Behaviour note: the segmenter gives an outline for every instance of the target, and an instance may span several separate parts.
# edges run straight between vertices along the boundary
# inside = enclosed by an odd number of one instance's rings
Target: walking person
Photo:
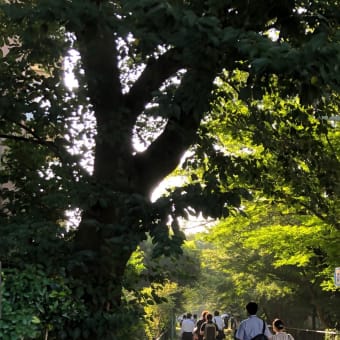
[[[201,314],[201,318],[197,321],[196,326],[193,333],[194,334],[193,339],[196,340],[203,340],[203,335],[200,334],[200,330],[203,323],[206,322],[206,315],[210,312],[206,310],[203,310]]]
[[[242,340],[253,340],[256,336],[264,334],[268,339],[272,339],[272,335],[267,326],[264,320],[256,316],[258,308],[258,304],[254,302],[250,302],[246,305],[246,309],[248,313],[249,317],[241,322],[237,330],[235,335],[235,339]]]
[[[194,321],[190,318],[192,317],[191,313],[187,313],[185,317],[182,321],[180,334],[181,336],[181,340],[192,340],[193,336],[193,331],[195,327]]]
[[[216,338],[218,334],[218,329],[217,325],[213,322],[213,315],[210,313],[209,312],[206,316],[206,322],[203,323],[200,329],[200,334],[203,336],[203,340],[216,340]]]
[[[217,325],[218,331],[218,336],[216,338],[217,340],[221,340],[225,338],[224,330],[225,326],[225,323],[221,316],[219,315],[219,311],[216,310],[214,313],[213,322]]]
[[[274,320],[272,324],[272,328],[275,334],[272,336],[272,340],[294,340],[293,336],[285,331],[285,326],[282,320],[277,318],[277,319]]]
[[[185,318],[186,320],[187,315],[186,317],[186,313],[185,315],[184,313],[180,321],[180,326],[182,326],[182,323]]]

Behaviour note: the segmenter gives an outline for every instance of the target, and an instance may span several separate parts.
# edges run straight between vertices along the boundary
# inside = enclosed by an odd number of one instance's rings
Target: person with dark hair
[[[181,336],[181,340],[192,340],[194,327],[195,327],[194,321],[191,319],[192,315],[191,313],[187,313],[183,319],[181,326],[181,330],[180,332]]]
[[[217,340],[221,340],[225,338],[224,330],[225,326],[224,321],[220,315],[219,311],[217,309],[214,313],[213,322],[217,325],[218,329],[218,336],[216,338]]]
[[[256,337],[263,334],[268,338],[266,339],[271,339],[272,335],[267,326],[264,320],[256,316],[258,309],[258,304],[254,302],[250,302],[246,305],[246,309],[248,313],[249,317],[241,322],[235,334],[235,339],[242,340],[251,340]]]
[[[293,336],[291,334],[287,333],[285,329],[285,325],[282,320],[277,318],[273,321],[272,326],[273,330],[275,334],[273,335],[272,340],[294,340]]]
[[[193,339],[196,340],[203,340],[203,335],[200,334],[200,330],[203,323],[206,322],[206,315],[210,312],[206,310],[203,310],[201,314],[201,318],[197,321],[196,326],[193,332]]]
[[[203,323],[200,329],[200,333],[202,337],[203,335],[203,340],[216,340],[216,338],[218,334],[218,329],[217,325],[213,322],[213,315],[210,313],[209,312],[206,316],[206,322]]]
[[[183,314],[183,315],[180,321],[180,326],[182,326],[183,319],[184,321],[186,318],[186,314]]]

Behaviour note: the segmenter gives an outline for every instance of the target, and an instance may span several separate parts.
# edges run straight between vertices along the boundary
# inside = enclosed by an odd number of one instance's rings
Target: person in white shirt
[[[267,326],[262,319],[256,316],[257,311],[258,307],[257,303],[253,302],[249,302],[246,306],[247,311],[249,315],[249,317],[241,322],[235,334],[235,338],[239,340],[250,340],[259,334],[263,333],[267,336],[268,340],[272,338],[272,335]],[[264,327],[264,333],[263,331],[263,325]]]
[[[191,313],[187,313],[186,318],[185,317],[182,321],[180,335],[181,333],[181,339],[184,340],[192,340],[193,336],[193,331],[195,327],[195,324],[191,317],[192,317],[192,315]]]
[[[220,340],[225,338],[224,330],[225,326],[224,321],[220,315],[219,316],[219,311],[216,310],[214,313],[214,315],[213,322],[217,325],[218,329],[218,336],[215,338],[218,340]]]

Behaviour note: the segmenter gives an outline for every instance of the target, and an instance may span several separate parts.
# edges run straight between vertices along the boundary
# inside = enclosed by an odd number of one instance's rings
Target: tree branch
[[[0,138],[6,139],[10,139],[20,141],[28,142],[34,144],[42,145],[47,146],[51,146],[49,145],[54,144],[52,142],[44,141],[40,139],[34,139],[21,136],[13,135],[0,134]]]
[[[37,142],[40,142],[40,144],[45,145],[47,145],[48,142],[40,138],[40,136],[35,133],[33,129],[29,128],[28,126],[20,122],[14,121],[12,122],[21,128],[21,129],[25,130],[25,131],[33,136]]]
[[[125,95],[125,101],[126,105],[132,113],[135,119],[143,110],[146,104],[151,101],[154,91],[160,88],[160,87],[169,77],[173,75],[179,70],[185,66],[180,62],[177,49],[171,49],[164,53],[157,59],[150,60],[140,77],[131,88],[128,94]]]
[[[322,221],[334,226],[337,230],[340,230],[340,224],[336,219],[323,214],[314,207],[305,203],[301,202],[298,203],[300,204],[308,210],[309,210],[317,217]]]
[[[14,140],[22,142],[29,143],[36,145],[40,145],[48,148],[60,161],[63,166],[68,163],[69,164],[78,164],[78,160],[76,156],[71,155],[60,143],[60,142],[65,144],[66,140],[60,138],[55,141],[46,141],[35,135],[33,136],[36,138],[28,138],[23,136],[15,135],[0,134],[0,138]],[[78,173],[82,175],[84,178],[88,176],[88,172],[79,165],[77,167]],[[68,172],[71,178],[75,178],[74,170],[68,168]]]
[[[213,84],[214,70],[190,70],[186,74],[179,89],[177,91],[173,104],[178,106],[181,112],[179,118],[171,117],[168,122],[163,132],[149,147],[146,151],[139,153],[135,156],[135,164],[139,179],[139,186],[143,194],[150,194],[155,186],[177,167],[185,151],[195,142],[196,134],[202,118],[208,107],[209,99]]]

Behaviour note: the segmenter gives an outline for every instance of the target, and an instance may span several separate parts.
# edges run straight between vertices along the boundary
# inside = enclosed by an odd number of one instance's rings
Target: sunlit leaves
[[[238,157],[245,164],[239,178],[248,183],[253,183],[254,188],[262,188],[264,193],[275,196],[280,199],[284,198],[307,207],[317,214],[334,223],[337,214],[334,210],[338,197],[331,188],[337,188],[339,180],[338,161],[335,150],[338,144],[336,140],[337,130],[328,125],[320,116],[319,110],[325,114],[329,108],[333,113],[338,106],[338,97],[334,93],[331,100],[325,97],[316,107],[305,107],[301,105],[297,96],[286,97],[281,94],[280,83],[276,77],[272,77],[269,81],[267,90],[258,98],[251,98],[251,91],[244,100],[240,91],[246,87],[247,74],[241,71],[230,73],[226,72],[217,83],[218,87],[216,100],[211,111],[211,120],[207,120],[206,127],[217,134],[216,143],[222,143],[225,153],[232,152],[234,158]],[[335,212],[335,216],[328,214],[329,209]],[[217,165],[216,159],[210,157]],[[233,140],[228,137],[231,133]],[[233,174],[229,169],[228,174]]]
[[[216,256],[223,258],[220,254],[225,254],[227,258],[220,262],[233,283],[235,291],[241,299],[245,301],[250,298],[262,299],[268,303],[274,303],[275,299],[285,296],[290,297],[295,296],[295,299],[305,294],[298,290],[302,282],[312,290],[315,298],[319,299],[320,303],[326,299],[336,296],[332,273],[336,265],[338,254],[336,240],[339,236],[339,231],[323,222],[319,219],[302,211],[298,213],[285,205],[263,200],[259,200],[254,203],[247,204],[245,210],[247,217],[229,218],[212,229],[205,239],[216,244]],[[335,313],[334,307],[328,306]],[[322,292],[325,288],[330,292]]]

